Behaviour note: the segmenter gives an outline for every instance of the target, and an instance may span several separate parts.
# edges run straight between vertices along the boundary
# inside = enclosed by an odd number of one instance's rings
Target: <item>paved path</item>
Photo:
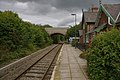
[[[80,53],[81,53],[83,52],[78,49],[73,48],[75,47],[71,47],[71,45],[65,44],[62,49],[61,54],[59,62],[60,60],[60,62],[57,69],[56,70],[55,74],[58,74],[56,75],[55,76],[54,80],[88,80],[86,72],[86,67],[87,63],[85,59],[83,59],[79,58]],[[59,75],[61,76],[58,76]]]

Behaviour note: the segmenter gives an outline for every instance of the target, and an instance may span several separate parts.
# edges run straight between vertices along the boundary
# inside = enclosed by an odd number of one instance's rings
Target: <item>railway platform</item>
[[[81,53],[83,52],[78,49],[75,49],[75,48],[68,44],[64,44],[61,50],[56,66],[55,66],[53,74],[51,80],[88,80],[87,73],[87,62],[86,60],[79,57],[80,53]]]

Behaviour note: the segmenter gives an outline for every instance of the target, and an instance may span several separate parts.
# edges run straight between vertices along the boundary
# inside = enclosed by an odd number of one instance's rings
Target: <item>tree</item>
[[[44,25],[41,26],[44,28],[52,28],[52,26],[48,24]]]
[[[72,27],[71,25],[70,27],[67,31],[66,36],[67,40],[69,37],[75,37],[75,29],[76,31],[76,36],[79,37],[79,31],[81,26],[80,25],[80,24],[77,25]]]
[[[53,43],[57,44],[58,43],[65,40],[65,36],[60,34],[57,34],[52,36]]]
[[[42,48],[46,46],[51,44],[52,42],[52,40],[48,34],[43,27],[43,26],[32,24],[29,22],[21,21],[23,20],[19,18],[18,14],[15,13],[11,11],[7,11],[3,12],[0,12],[0,62],[7,60],[12,56],[12,59],[14,54],[14,58],[17,58],[21,56],[21,55],[23,56],[27,54],[23,53],[25,54],[21,54],[26,51],[24,50],[33,50],[37,48]]]

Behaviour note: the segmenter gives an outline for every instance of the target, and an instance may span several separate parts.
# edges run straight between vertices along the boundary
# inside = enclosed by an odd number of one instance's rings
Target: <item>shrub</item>
[[[86,59],[87,55],[88,54],[84,51],[78,56],[81,58]]]
[[[65,40],[64,35],[58,34],[54,35],[51,36],[54,44],[58,44],[60,42]]]
[[[44,26],[32,24],[30,22],[26,22],[19,18],[19,16],[15,13],[11,11],[6,11],[4,12],[0,12],[0,64],[6,61],[9,61],[10,59],[14,59],[22,57],[27,55],[28,54],[24,52],[30,51],[29,52],[35,51],[34,50],[39,48],[43,48],[53,43],[52,42],[52,41],[50,37],[43,27]]]
[[[76,46],[79,45],[78,42],[78,40],[74,40],[73,39],[71,45],[74,46],[75,46],[75,41],[76,41]]]
[[[98,35],[94,38],[92,43],[90,47],[87,51],[88,55],[87,56],[88,66],[88,70],[89,76],[91,80],[120,80],[120,31],[115,29],[112,29],[111,31],[101,34]]]

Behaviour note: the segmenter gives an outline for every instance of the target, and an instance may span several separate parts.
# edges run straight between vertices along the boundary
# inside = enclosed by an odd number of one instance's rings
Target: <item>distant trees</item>
[[[65,36],[60,34],[58,34],[51,36],[52,39],[54,44],[56,44],[62,41],[65,41]]]
[[[52,28],[52,26],[48,24],[42,26],[45,28]]]
[[[54,27],[48,24],[43,25],[39,24],[36,25],[44,28],[52,28]]]
[[[75,37],[75,31],[76,29],[76,34],[77,38],[79,35],[79,31],[77,30],[80,30],[80,26],[81,28],[80,24],[77,25],[72,27],[71,25],[70,27],[67,31],[66,36],[66,38],[73,37]]]
[[[50,38],[48,34],[43,27],[44,26],[41,26],[22,21],[23,20],[19,18],[18,14],[14,13],[10,11],[6,11],[4,12],[0,12],[0,62],[5,60],[6,58],[7,60],[10,54],[8,53],[14,54],[12,53],[20,55],[18,56],[18,58],[21,54],[20,53],[21,51],[24,52],[24,50],[33,50],[37,48],[42,48],[46,46],[51,44],[52,43],[52,39]],[[45,25],[46,27],[50,27],[49,25]],[[9,54],[8,56],[5,55]],[[24,54],[22,54],[23,55],[24,57]]]

